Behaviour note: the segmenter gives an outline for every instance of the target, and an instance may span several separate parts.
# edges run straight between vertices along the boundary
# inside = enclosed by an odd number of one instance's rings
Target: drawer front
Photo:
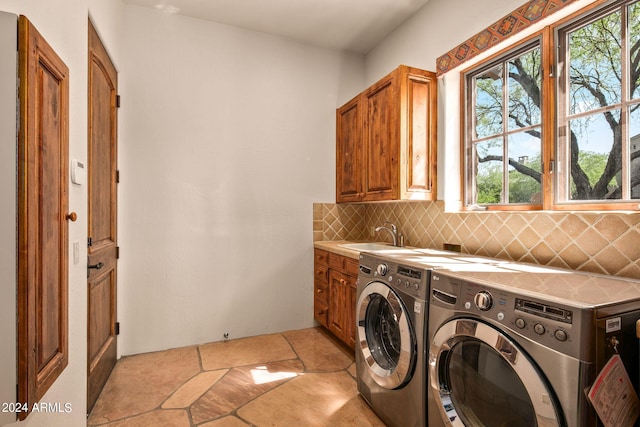
[[[328,329],[328,305],[321,302],[316,299],[314,301],[314,319],[322,325]]]
[[[357,277],[359,273],[359,261],[351,258],[345,258],[345,267],[344,271],[346,274],[357,278]]]
[[[325,265],[319,264],[316,263],[314,267],[314,278],[316,281],[320,281],[326,283],[328,283],[329,277],[329,267]]]
[[[319,301],[328,306],[329,290],[329,285],[327,281],[314,280],[314,301]]]
[[[315,264],[320,264],[326,266],[330,265],[329,264],[329,252],[319,249],[314,249],[314,260]]]

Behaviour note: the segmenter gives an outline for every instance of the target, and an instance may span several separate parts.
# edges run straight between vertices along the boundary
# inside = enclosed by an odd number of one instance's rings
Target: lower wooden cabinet
[[[355,334],[356,330],[355,322],[356,286],[359,264],[357,260],[315,248],[314,277],[314,318],[341,340],[351,347],[355,349]]]

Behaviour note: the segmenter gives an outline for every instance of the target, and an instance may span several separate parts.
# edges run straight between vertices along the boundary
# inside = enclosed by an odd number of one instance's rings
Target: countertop
[[[389,245],[390,250],[385,256],[402,257],[402,262],[433,267],[444,273],[448,271],[455,276],[481,284],[487,284],[513,290],[518,289],[524,294],[554,299],[575,307],[604,307],[634,302],[634,306],[640,305],[640,281],[636,280],[532,264],[515,262],[465,254],[408,247],[404,248],[396,248]],[[342,241],[315,241],[313,247],[358,260],[360,252],[339,245],[370,242],[340,240]]]
[[[314,241],[314,248],[320,249],[341,255],[358,260],[360,252],[355,250],[350,249],[339,246],[339,245],[357,243],[365,243],[362,241],[354,241],[341,240],[337,241]]]

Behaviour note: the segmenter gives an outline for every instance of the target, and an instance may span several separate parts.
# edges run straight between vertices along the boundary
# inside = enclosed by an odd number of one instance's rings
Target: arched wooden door
[[[117,312],[116,308],[117,286],[117,126],[117,72],[92,23],[89,21],[88,106],[88,265],[88,316],[87,349],[88,381],[87,388],[87,414],[92,409],[116,362],[117,346]]]

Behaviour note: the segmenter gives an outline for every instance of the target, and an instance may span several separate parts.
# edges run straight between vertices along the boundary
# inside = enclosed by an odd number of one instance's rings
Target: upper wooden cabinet
[[[336,150],[336,202],[341,203],[406,199],[417,200],[436,200],[436,155],[437,94],[435,73],[402,65],[338,109],[336,116],[337,141]]]

